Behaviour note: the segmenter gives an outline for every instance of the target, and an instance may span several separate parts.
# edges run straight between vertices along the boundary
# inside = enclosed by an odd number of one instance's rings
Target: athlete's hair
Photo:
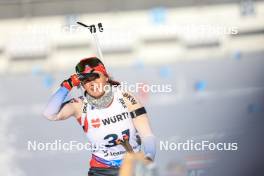
[[[109,78],[108,83],[112,86],[119,86],[120,84],[120,82],[116,81],[111,78]]]

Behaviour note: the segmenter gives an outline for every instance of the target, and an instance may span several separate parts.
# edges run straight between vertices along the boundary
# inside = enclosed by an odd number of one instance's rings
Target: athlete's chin
[[[93,97],[96,98],[101,98],[99,97],[103,96],[104,92],[96,91],[89,91],[88,94]]]

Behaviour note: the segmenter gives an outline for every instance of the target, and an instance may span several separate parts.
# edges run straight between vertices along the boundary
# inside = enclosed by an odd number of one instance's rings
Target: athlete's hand
[[[69,79],[63,81],[61,84],[61,86],[62,86],[69,90],[69,91],[74,87],[79,85],[80,84],[80,80],[79,80],[77,75],[75,74],[74,74],[69,77],[71,78],[67,78]]]

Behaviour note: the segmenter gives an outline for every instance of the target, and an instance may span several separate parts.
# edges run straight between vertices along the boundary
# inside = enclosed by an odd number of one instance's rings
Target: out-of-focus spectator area
[[[81,58],[95,53],[93,39],[88,30],[80,26],[77,26],[76,21],[80,21],[89,24],[96,24],[100,22],[103,24],[104,32],[98,34],[100,43],[101,43],[107,65],[115,65],[119,66],[130,65],[139,60],[145,63],[156,64],[171,62],[192,61],[208,59],[224,59],[234,55],[238,55],[242,52],[251,53],[263,50],[264,45],[262,45],[264,32],[264,26],[263,22],[264,14],[263,10],[264,6],[263,2],[256,2],[250,9],[247,5],[243,10],[241,3],[204,6],[200,6],[173,8],[158,7],[147,10],[130,11],[126,12],[120,11],[101,13],[65,15],[61,16],[38,17],[28,18],[4,19],[0,21],[0,37],[1,35],[0,52],[1,72],[4,73],[8,70],[23,71],[29,71],[36,65],[48,70],[62,70],[71,67]]]
[[[58,176],[87,175],[90,151],[27,151],[27,141],[52,142],[57,139],[66,142],[71,140],[80,141],[86,140],[80,127],[74,119],[60,122],[50,122],[42,117],[41,112],[46,102],[62,81],[74,72],[75,65],[82,58],[97,54],[93,38],[87,29],[77,26],[76,22],[80,21],[86,24],[103,24],[103,32],[97,32],[104,56],[103,60],[110,74],[117,80],[131,84],[135,83],[167,85],[171,85],[172,91],[168,93],[148,93],[141,91],[135,93],[145,105],[155,134],[158,140],[156,162],[160,175],[180,174],[194,176],[202,176],[215,158],[210,151],[203,152],[187,151],[160,151],[159,141],[183,142],[189,139],[197,141],[205,140],[218,141],[238,141],[236,137],[243,133],[244,126],[253,119],[263,118],[264,110],[264,1],[190,1],[152,1],[142,2],[138,0],[121,2],[108,0],[92,1],[43,1],[39,0],[31,1],[0,1],[0,146],[0,175],[13,176]],[[80,95],[77,89],[72,92]]]

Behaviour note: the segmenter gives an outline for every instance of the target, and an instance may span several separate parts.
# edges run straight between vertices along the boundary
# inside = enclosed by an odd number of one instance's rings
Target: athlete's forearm
[[[145,111],[139,110],[143,108],[138,108],[140,109],[135,110],[133,121],[133,123],[139,133],[141,138],[142,138],[142,144],[143,142],[145,156],[153,161],[155,157],[156,149],[156,142],[155,137],[152,132],[148,118],[148,117],[145,110],[143,110]]]
[[[52,120],[56,120],[55,117],[55,116],[60,110],[63,104],[63,103],[69,92],[70,91],[66,88],[62,86],[52,95],[52,96],[45,108],[43,112],[43,114],[47,119]]]
[[[156,151],[156,139],[154,135],[150,136],[147,136],[142,139],[142,144],[143,142],[145,156],[149,158],[153,161],[155,157]]]
[[[78,86],[80,83],[80,81],[77,75],[76,74],[72,74],[69,79],[64,80],[61,84],[61,86],[53,95],[47,105],[43,113],[44,116],[50,120],[59,120],[65,118],[63,117],[58,117],[57,115],[61,109],[63,105],[63,103],[69,92],[74,86]]]

